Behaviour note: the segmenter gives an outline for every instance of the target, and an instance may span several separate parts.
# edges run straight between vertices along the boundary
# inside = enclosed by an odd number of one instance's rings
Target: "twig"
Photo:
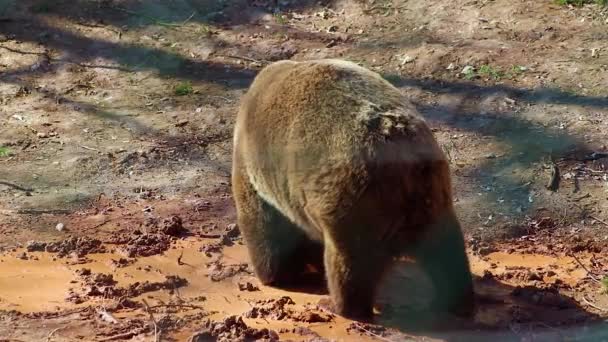
[[[608,223],[592,215],[587,215],[591,218],[607,226],[608,226]]]
[[[31,189],[25,188],[15,184],[5,181],[0,180],[0,185],[4,185],[18,190],[26,192],[31,192],[35,190]]]
[[[155,342],[159,342],[160,340],[160,332],[158,331],[158,327],[152,311],[150,307],[145,299],[141,299],[144,304],[146,308],[146,310],[150,317],[150,321],[153,323],[154,329],[154,340]]]
[[[194,309],[198,309],[205,310],[205,308],[201,306],[186,304],[158,304],[160,305],[155,305],[148,308],[153,309],[163,307],[180,307]]]
[[[183,253],[183,249],[177,259],[177,262],[179,266],[184,265],[184,263],[182,261]]]
[[[355,323],[355,324],[357,327],[359,329],[367,333],[371,336],[375,337],[383,341],[392,342],[393,342],[392,340],[384,337],[366,329],[360,324],[359,323]]]
[[[604,312],[608,312],[608,309],[596,306],[596,305],[592,303],[587,299],[585,295],[583,295],[582,298],[585,303],[590,306],[596,309]]]
[[[268,62],[266,61],[258,60],[251,58],[243,56],[233,55],[217,55],[221,57],[226,57],[230,58],[243,60],[251,62],[263,64],[267,64]]]
[[[571,255],[580,266],[586,271],[588,276],[595,281],[599,283],[601,283],[600,280],[595,277],[593,272],[592,272],[578,259],[574,253],[571,253]]]
[[[181,25],[185,25],[187,23],[195,16],[196,12],[194,12],[189,16],[191,17],[189,17],[181,23]]]
[[[90,147],[83,145],[81,145],[79,146],[85,149],[94,151],[99,152],[100,152],[100,150],[95,148]]]
[[[53,335],[58,331],[66,327],[59,327],[55,329],[50,332],[47,337],[46,342],[50,342],[52,338]]]
[[[19,209],[18,211],[17,209],[17,214],[30,214],[34,215],[49,214],[54,214],[59,215],[64,214],[68,214],[72,211],[64,209]]]

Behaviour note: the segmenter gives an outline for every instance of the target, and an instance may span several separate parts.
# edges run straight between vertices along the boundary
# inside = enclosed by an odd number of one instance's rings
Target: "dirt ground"
[[[204,341],[221,340],[366,341],[505,340],[512,341],[608,340],[608,295],[602,278],[608,274],[608,73],[608,9],[593,5],[578,7],[560,6],[551,1],[461,0],[338,0],[334,1],[206,0],[88,0],[34,1],[0,0],[0,341]],[[375,325],[353,322],[330,314],[317,305],[324,291],[285,291],[261,286],[252,274],[238,229],[230,191],[231,135],[238,102],[260,67],[280,59],[300,60],[326,57],[349,59],[382,74],[408,96],[428,120],[451,162],[456,206],[467,236],[479,309],[473,320],[433,321],[424,315],[424,305],[433,295],[425,277],[414,265],[402,260],[383,286]]]

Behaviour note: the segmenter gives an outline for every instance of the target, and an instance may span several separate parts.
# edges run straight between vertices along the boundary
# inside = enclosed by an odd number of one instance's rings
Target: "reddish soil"
[[[241,0],[213,1],[105,0],[84,1],[0,0],[0,341],[129,341],[290,340],[295,341],[366,340],[606,340],[608,300],[602,280],[608,273],[608,150],[606,144],[608,95],[608,9],[595,5],[568,7],[548,1],[427,1],[383,0],[289,1]],[[317,304],[326,295],[320,291],[283,291],[261,285],[253,275],[237,225],[230,191],[231,137],[238,102],[260,67],[280,59],[300,60],[326,57],[349,59],[381,73],[407,96],[428,120],[451,163],[457,210],[465,229],[475,280],[478,311],[470,320],[426,316],[424,308],[434,294],[427,278],[414,264],[404,259],[383,283],[374,324],[363,324],[330,314]]]

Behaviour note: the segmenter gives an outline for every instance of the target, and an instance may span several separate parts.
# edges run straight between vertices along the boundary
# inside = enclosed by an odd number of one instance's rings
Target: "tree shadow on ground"
[[[170,28],[179,26],[189,22],[194,22],[213,25],[241,25],[249,23],[251,19],[266,13],[279,13],[287,11],[301,11],[309,8],[327,6],[334,2],[333,0],[316,1],[312,0],[291,1],[273,0],[227,0],[223,1],[211,0],[181,0],[173,1],[151,0],[140,1],[134,0],[109,1],[67,0],[44,0],[6,1],[5,7],[11,10],[26,10],[35,14],[57,16],[76,21],[89,21],[112,25],[116,27],[129,28],[145,27],[151,25],[158,25]]]
[[[486,87],[470,83],[441,81],[405,78],[390,75],[387,77],[394,85],[405,90],[414,89],[429,92],[436,96],[446,94],[459,96],[459,101],[453,106],[421,100],[412,100],[418,109],[429,122],[452,129],[471,133],[481,136],[492,137],[494,142],[503,147],[505,152],[501,155],[478,156],[483,159],[473,167],[458,170],[460,176],[474,179],[474,183],[480,186],[479,193],[483,192],[490,203],[501,203],[500,208],[501,214],[520,218],[530,212],[527,210],[535,206],[531,191],[546,185],[536,182],[522,184],[516,175],[534,171],[539,165],[544,163],[548,166],[552,161],[569,160],[582,162],[598,147],[590,145],[572,133],[555,127],[547,126],[519,114],[518,109],[525,108],[526,104],[550,103],[592,107],[603,109],[608,108],[608,97],[577,96],[555,89],[523,89],[500,85]],[[488,98],[505,99],[519,103],[517,108],[496,108],[483,102]],[[547,184],[550,177],[547,171]],[[577,210],[571,206],[569,210]]]
[[[74,63],[80,63],[97,58],[102,58],[118,63],[113,68],[124,67],[131,71],[146,70],[157,70],[160,77],[173,77],[215,83],[222,83],[233,88],[244,88],[248,86],[255,75],[254,71],[232,65],[211,62],[199,61],[185,57],[175,52],[147,47],[133,44],[123,44],[85,37],[47,24],[34,18],[27,20],[11,20],[0,24],[0,32],[21,41],[38,42],[49,48],[61,51],[66,61]],[[31,67],[2,73],[2,80],[15,76],[24,76],[31,72]]]
[[[500,93],[504,93],[518,100],[529,103],[545,103],[571,105],[588,106],[602,108],[608,108],[608,97],[578,95],[555,88],[548,88],[528,89],[518,88],[506,85],[498,85],[484,86],[468,82],[460,82],[429,79],[414,79],[391,74],[383,75],[392,82],[396,87],[413,87],[439,94],[466,94],[479,97],[491,94]]]

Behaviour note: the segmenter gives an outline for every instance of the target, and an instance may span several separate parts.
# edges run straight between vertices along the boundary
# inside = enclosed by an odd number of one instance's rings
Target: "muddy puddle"
[[[432,288],[422,272],[411,262],[401,262],[383,285],[378,301],[378,322],[387,330],[376,330],[327,313],[317,306],[322,294],[285,291],[260,285],[248,265],[246,247],[239,242],[218,247],[218,239],[187,237],[174,240],[164,253],[147,256],[128,257],[118,245],[106,245],[104,253],[59,256],[55,253],[17,249],[0,255],[0,310],[31,314],[67,312],[81,308],[93,308],[94,312],[107,312],[117,321],[140,322],[142,334],[154,334],[145,324],[151,310],[164,317],[171,317],[175,329],[167,328],[166,335],[178,341],[186,340],[199,329],[205,320],[220,322],[230,316],[240,318],[249,329],[271,329],[283,340],[304,340],[317,336],[332,340],[375,340],[406,333],[410,337],[435,338],[428,332],[433,329],[417,323],[417,314],[432,297]],[[598,317],[577,296],[577,290],[596,286],[589,283],[587,272],[570,256],[527,253],[495,252],[482,256],[470,253],[471,266],[476,278],[476,290],[478,298],[478,311],[474,319],[444,328],[445,333],[434,336],[440,340],[455,333],[451,329],[468,332],[513,331],[513,323],[528,327],[562,325],[580,326]],[[579,260],[589,261],[592,256],[581,254]],[[179,326],[180,319],[189,324]]]

